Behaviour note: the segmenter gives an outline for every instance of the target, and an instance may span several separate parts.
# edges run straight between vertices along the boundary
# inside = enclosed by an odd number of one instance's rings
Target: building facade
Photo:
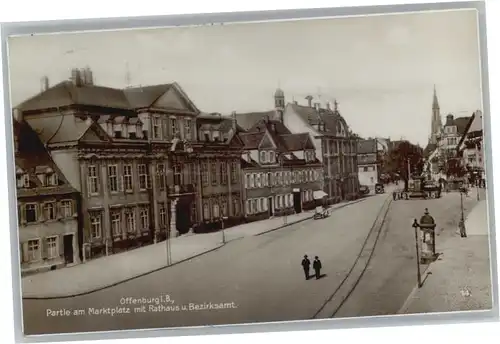
[[[207,193],[201,179],[202,160],[209,154],[210,159],[227,161],[233,155],[232,162],[239,164],[240,151],[231,153],[233,139],[224,142],[215,138],[215,130],[207,143],[205,133],[196,120],[201,113],[177,83],[120,89],[94,85],[91,71],[74,69],[70,80],[42,89],[41,93],[21,104],[19,110],[25,120],[38,134],[43,144],[47,147],[54,162],[64,174],[73,188],[82,194],[82,216],[83,228],[82,243],[83,259],[88,259],[159,241],[195,230],[204,230],[207,220],[204,216],[204,198]],[[224,194],[228,189],[221,188],[216,195]],[[238,174],[239,166],[227,165],[234,168]],[[227,135],[231,132],[220,131],[220,135]],[[210,222],[215,220],[210,214]]]
[[[31,129],[16,112],[14,122],[14,130],[16,179],[18,206],[18,216],[21,274],[24,275],[51,270],[80,263],[81,259],[80,243],[82,239],[82,230],[80,212],[80,197],[78,192],[72,187],[52,160],[35,133]]]
[[[332,109],[328,103],[325,108],[321,108],[320,103],[311,104],[313,99],[309,96],[307,105],[300,105],[295,102],[289,103],[285,106],[283,118],[285,126],[293,133],[307,132],[311,135],[316,151],[316,155],[322,164],[324,177],[323,190],[328,196],[328,203],[335,203],[359,197],[358,165],[357,156],[357,138],[351,132],[344,118],[339,112],[337,101]]]
[[[484,149],[484,145],[483,140],[484,136],[483,125],[483,116],[481,111],[477,110],[472,116],[457,146],[457,154],[461,159],[461,164],[467,171],[472,182],[474,182],[485,187],[485,172]]]
[[[278,120],[263,118],[247,131],[239,134],[244,144],[244,149],[242,157],[243,179],[243,188],[245,204],[245,216],[247,221],[254,221],[276,216],[287,215],[314,208],[317,203],[315,196],[322,187],[323,171],[321,162],[316,158],[314,145],[308,133],[293,134]],[[253,114],[242,114],[241,117],[247,117]]]
[[[375,185],[379,182],[382,171],[382,159],[381,152],[383,152],[383,147],[379,144],[377,139],[358,140],[357,154],[358,166],[358,173],[359,183],[369,187],[371,191],[374,191]]]

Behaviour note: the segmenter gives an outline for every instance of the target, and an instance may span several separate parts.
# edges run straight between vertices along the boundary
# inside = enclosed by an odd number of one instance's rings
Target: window
[[[212,185],[216,185],[217,183],[217,165],[216,163],[212,163],[211,166],[211,181]]]
[[[257,208],[257,200],[253,199],[251,201],[251,209],[252,213],[256,212]]]
[[[228,212],[226,199],[225,201],[224,199],[221,203],[221,216],[224,217],[228,216]]]
[[[24,174],[23,177],[23,187],[25,188],[29,188],[30,186],[30,181],[29,174]]]
[[[36,261],[40,259],[41,258],[40,241],[39,239],[35,239],[33,240],[29,240],[28,243],[28,260],[31,261]]]
[[[148,209],[141,209],[140,214],[141,229],[144,230],[148,230],[149,228],[149,218]]]
[[[267,159],[266,152],[262,151],[260,153],[260,162],[263,163],[268,162],[266,161]]]
[[[108,168],[108,176],[109,188],[110,192],[118,192],[117,172],[117,165],[109,165]]]
[[[246,203],[246,213],[247,215],[251,214],[251,200],[247,200]]]
[[[213,217],[217,219],[218,218],[220,217],[219,210],[219,206],[217,202],[215,201],[214,200],[213,207]]]
[[[259,205],[260,211],[264,211],[265,209],[264,202],[264,198],[261,198],[260,201],[260,207]]]
[[[207,186],[208,184],[208,168],[207,163],[203,163],[201,164],[201,168],[202,182],[203,186]]]
[[[233,199],[232,201],[233,205],[232,209],[234,217],[235,216],[239,215],[239,201],[237,199]]]
[[[45,184],[43,185],[50,186],[57,186],[58,184],[58,178],[56,173],[52,173],[45,176],[46,177]]]
[[[288,195],[289,201],[290,206],[293,206],[293,195],[291,194]]]
[[[255,184],[254,183],[255,178],[255,174],[251,173],[253,174],[250,174],[250,178],[249,187],[252,188],[253,188]]]
[[[147,178],[148,176],[146,166],[145,164],[139,164],[138,167],[139,182],[139,186],[140,190],[146,190],[148,186],[147,183],[148,182]]]
[[[73,205],[71,200],[65,200],[61,201],[61,214],[63,218],[67,218],[73,216]]]
[[[269,151],[269,161],[270,163],[274,163],[275,161],[275,152],[271,151],[270,153]]]
[[[161,138],[160,123],[160,119],[157,117],[153,117],[152,120],[152,121],[153,139],[159,139]]]
[[[248,174],[245,174],[245,178],[244,182],[245,188],[249,188],[250,182],[250,174],[246,173]]]
[[[231,183],[235,184],[236,182],[237,184],[237,164],[236,162],[232,162],[231,165]]]
[[[53,220],[56,218],[55,209],[55,203],[51,202],[49,203],[45,203],[44,206],[44,219],[47,220]]]
[[[58,237],[56,236],[52,236],[54,237],[48,237],[46,238],[47,244],[47,258],[52,259],[50,258],[55,258],[59,256],[58,249]]]
[[[130,209],[125,215],[126,224],[128,233],[134,233],[136,230],[135,214],[133,209]]]
[[[133,184],[134,183],[132,177],[132,165],[123,165],[123,186],[125,190],[125,191],[130,192],[134,189]]]
[[[210,218],[210,213],[208,203],[205,202],[203,205],[203,211],[204,219],[207,220]]]
[[[121,236],[122,232],[121,227],[121,215],[119,211],[113,211],[111,214],[111,227],[113,236]]]
[[[368,171],[368,167],[364,166],[366,167],[363,167],[363,172],[367,172]]]
[[[88,186],[89,194],[92,195],[97,195],[99,191],[98,184],[98,179],[97,168],[95,165],[91,165],[89,166],[88,167]]]
[[[26,204],[25,207],[25,218],[27,223],[32,223],[37,221],[37,205],[35,204]]]
[[[177,119],[175,118],[170,118],[170,127],[171,135],[173,136],[178,133]]]
[[[213,140],[214,141],[220,141],[220,135],[219,131],[216,130],[212,132]]]
[[[166,181],[165,180],[166,175],[165,174],[165,165],[163,164],[158,164],[156,168],[157,172],[157,177],[158,183],[157,187],[161,190],[164,190],[165,188]]]
[[[159,205],[159,224],[161,228],[162,228],[166,227],[167,223],[166,215],[166,211],[165,204],[161,203]]]
[[[255,176],[255,186],[258,188],[262,187],[261,186],[261,174],[259,173],[258,172]]]
[[[221,162],[220,165],[221,185],[226,185],[227,183],[227,167],[226,162]]]
[[[185,119],[184,122],[184,135],[186,140],[190,140],[192,139],[191,134],[191,119]]]
[[[91,237],[91,239],[96,239],[101,237],[102,229],[101,218],[101,214],[99,213],[94,213],[90,215],[91,229],[90,233]]]
[[[181,173],[182,167],[177,163],[175,163],[173,167],[173,173],[174,181],[174,185],[181,185]]]

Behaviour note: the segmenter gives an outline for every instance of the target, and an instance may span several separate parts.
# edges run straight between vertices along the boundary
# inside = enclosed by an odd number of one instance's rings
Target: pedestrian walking
[[[304,257],[301,264],[303,268],[305,276],[305,279],[308,280],[310,276],[309,274],[310,266],[311,265],[310,260],[309,260],[307,255],[304,255]]]
[[[322,266],[321,261],[320,261],[318,256],[315,256],[315,258],[313,264],[313,268],[315,272],[315,278],[318,279],[320,278],[320,273]]]

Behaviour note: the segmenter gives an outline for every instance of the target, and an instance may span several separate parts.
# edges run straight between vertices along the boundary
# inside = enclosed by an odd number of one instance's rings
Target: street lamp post
[[[222,239],[222,243],[225,244],[226,244],[225,230],[224,221],[228,219],[228,217],[222,216],[221,217],[221,225]]]
[[[464,191],[460,190],[461,212],[461,217],[459,223],[459,228],[461,237],[467,237],[466,232],[465,222],[464,215],[463,195],[463,192]]]
[[[414,229],[415,234],[416,252],[417,273],[417,277],[418,287],[419,289],[422,285],[421,277],[420,264],[420,258],[418,234],[418,229],[419,225],[416,218],[415,218],[412,226]]]

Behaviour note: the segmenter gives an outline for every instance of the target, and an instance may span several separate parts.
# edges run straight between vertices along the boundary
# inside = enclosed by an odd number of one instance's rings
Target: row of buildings
[[[442,123],[439,103],[435,88],[434,91],[432,109],[431,134],[428,144],[424,151],[426,160],[425,171],[428,177],[435,180],[449,180],[458,177],[467,177],[472,181],[484,184],[485,179],[483,141],[483,116],[480,110],[473,112],[471,116],[456,117],[452,114],[446,115],[444,124]]]
[[[256,113],[233,113],[229,116],[201,112],[177,83],[120,89],[94,85],[91,69],[72,69],[70,79],[49,87],[48,78],[42,78],[42,92],[20,104],[13,110],[21,267],[24,274],[53,269],[163,240],[189,232],[205,232],[267,217],[301,212],[314,207],[319,201],[333,203],[356,198],[358,194],[357,142],[336,106],[322,108],[309,97],[308,104],[286,103],[283,91],[278,89],[274,96],[274,105],[268,110]]]

